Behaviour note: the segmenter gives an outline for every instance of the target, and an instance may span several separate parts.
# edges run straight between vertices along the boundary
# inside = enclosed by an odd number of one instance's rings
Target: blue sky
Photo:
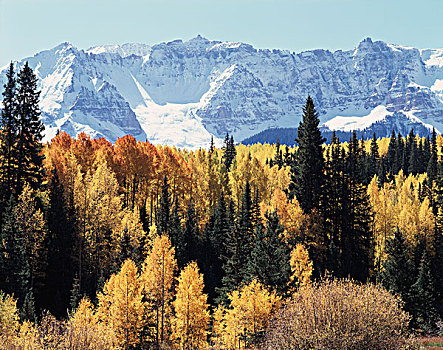
[[[248,42],[259,48],[280,48],[298,52],[311,48],[350,49],[362,39],[369,36],[376,39],[409,46],[443,48],[443,0],[119,0],[0,0],[0,67],[12,60],[21,59],[65,41],[83,49],[98,44],[141,42],[151,44],[178,39],[187,40],[199,34],[210,39]]]

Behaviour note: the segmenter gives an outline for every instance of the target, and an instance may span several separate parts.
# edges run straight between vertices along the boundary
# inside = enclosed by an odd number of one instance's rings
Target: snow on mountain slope
[[[106,45],[83,50],[64,43],[18,62],[19,67],[27,60],[40,79],[42,115],[46,128],[46,138],[50,139],[59,128],[75,135],[82,131],[114,141],[119,137],[129,133],[142,140],[147,139],[154,143],[166,143],[189,148],[207,147],[213,134],[219,143],[227,131],[238,141],[269,128],[297,126],[302,114],[302,107],[309,93],[313,98],[325,127],[341,130],[355,129],[388,133],[392,127],[402,130],[413,126],[423,131],[433,127],[443,132],[443,49],[418,49],[365,39],[352,50],[316,50],[294,53],[284,50],[258,50],[245,43],[213,41],[198,36],[186,42],[177,40],[152,46],[140,44]],[[5,67],[0,72],[0,81],[5,82]]]

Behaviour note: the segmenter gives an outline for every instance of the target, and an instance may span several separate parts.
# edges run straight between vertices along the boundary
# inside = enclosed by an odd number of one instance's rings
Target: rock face
[[[422,50],[394,45],[368,38],[359,43],[355,49],[344,51],[312,50],[296,54],[281,50],[258,50],[247,44],[212,41],[199,36],[186,42],[179,40],[152,46],[133,44],[98,46],[83,51],[65,43],[17,63],[20,67],[27,60],[40,79],[41,103],[47,139],[51,138],[59,128],[74,136],[83,131],[95,136],[103,136],[112,141],[126,134],[132,134],[138,139],[147,139],[155,143],[168,143],[189,147],[207,147],[212,133],[219,139],[229,132],[239,141],[269,128],[296,127],[301,117],[303,105],[308,94],[313,98],[325,128],[347,131],[354,129],[389,134],[393,127],[400,131],[413,127],[421,131],[433,128],[443,132],[443,49],[430,49]],[[0,80],[4,82],[6,67],[0,71]]]

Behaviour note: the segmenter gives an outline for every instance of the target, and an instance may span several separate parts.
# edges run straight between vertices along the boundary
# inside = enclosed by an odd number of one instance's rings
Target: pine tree
[[[224,275],[222,279],[222,287],[218,289],[219,297],[218,301],[222,301],[226,300],[227,293],[231,291],[249,278],[248,263],[251,251],[251,240],[253,232],[252,215],[252,203],[250,186],[248,180],[245,186],[245,190],[242,197],[237,221],[232,226],[226,237],[223,260],[223,267]],[[230,222],[234,223],[233,204],[231,201],[228,217]]]
[[[18,134],[17,147],[17,164],[15,184],[15,191],[18,195],[24,186],[24,183],[29,183],[33,189],[40,187],[44,174],[42,148],[41,140],[43,136],[44,126],[40,119],[39,100],[40,92],[37,91],[37,82],[38,80],[26,61],[24,66],[19,72],[17,81],[18,85],[16,96],[15,114],[17,119],[17,130]]]
[[[399,169],[396,169],[395,167],[397,151],[397,142],[395,130],[393,128],[391,136],[386,157],[386,163],[387,169],[386,169],[391,175],[396,174],[397,174]]]
[[[318,114],[315,109],[313,101],[309,95],[303,110],[303,119],[300,123],[298,129],[298,136],[296,140],[299,146],[297,151],[295,169],[292,167],[291,181],[294,189],[289,191],[289,199],[296,197],[306,214],[314,208],[319,209],[320,205],[324,182],[324,162],[322,145],[325,140],[322,136],[318,127],[319,123]]]
[[[284,227],[280,224],[277,212],[265,214],[266,223],[264,227],[261,222],[255,227],[253,246],[251,253],[251,258],[249,262],[249,269],[250,275],[256,277],[265,285],[277,290],[280,293],[285,292],[289,279],[290,272],[289,257],[289,249],[287,245],[283,240]]]
[[[202,266],[202,270],[205,280],[205,290],[207,291],[210,303],[216,299],[216,289],[221,287],[223,275],[223,262],[222,257],[226,255],[225,250],[225,243],[230,230],[231,224],[228,219],[228,215],[224,196],[222,193],[216,207],[213,211],[205,227],[204,233],[205,241],[204,251],[205,255],[204,263]]]
[[[374,132],[372,137],[370,150],[370,154],[367,165],[368,178],[371,179],[377,172],[378,167],[380,158],[378,145],[375,132]]]
[[[21,311],[21,319],[35,323],[37,319],[36,316],[35,304],[34,295],[31,287],[26,294]]]
[[[29,286],[30,271],[26,253],[25,243],[22,235],[18,228],[15,213],[17,204],[12,194],[3,213],[0,241],[2,243],[0,247],[1,260],[0,271],[0,289],[9,294],[13,294],[17,299],[20,307],[21,306],[27,293]]]
[[[71,287],[70,296],[70,304],[69,302],[70,311],[73,312],[76,310],[79,304],[81,299],[81,295],[79,279],[77,275],[76,275],[73,280],[72,289]]]
[[[426,171],[429,179],[432,181],[436,179],[438,168],[437,169],[438,160],[438,152],[436,138],[436,132],[434,127],[431,139],[431,155],[428,162]]]
[[[361,169],[362,165],[360,157],[361,151],[355,133],[354,133],[349,145],[349,151],[346,157],[345,164],[345,170],[343,175],[342,200],[342,210],[341,234],[339,247],[341,252],[341,264],[343,276],[349,276],[361,281],[365,281],[369,275],[369,270],[372,265],[372,240],[370,226],[371,220],[371,210],[366,188],[362,183]]]
[[[279,169],[281,169],[283,165],[283,161],[282,152],[280,149],[280,143],[279,138],[277,138],[276,147],[276,153],[273,161],[274,162],[272,163],[277,165]]]
[[[182,236],[180,242],[176,248],[178,266],[181,268],[185,266],[189,262],[192,260],[200,260],[202,252],[200,251],[201,245],[201,241],[200,232],[196,216],[195,206],[191,198],[185,216],[185,221],[184,225],[182,229]]]
[[[401,232],[397,229],[392,239],[387,242],[386,249],[388,256],[387,260],[383,263],[383,268],[379,276],[380,281],[386,289],[399,295],[405,303],[405,307],[406,311],[411,311],[411,293],[410,295],[411,288],[414,282],[414,278],[415,270],[412,262],[408,255],[408,248]]]
[[[3,97],[3,107],[1,111],[0,128],[0,188],[3,200],[0,200],[0,214],[1,214],[6,201],[9,199],[14,187],[15,171],[17,157],[16,150],[17,131],[16,106],[16,101],[15,97],[16,89],[16,83],[14,69],[12,62],[11,62],[6,75],[7,81],[4,86]]]
[[[229,171],[232,164],[236,156],[236,152],[234,140],[232,134],[230,138],[228,133],[227,132],[224,142],[223,153],[223,157],[222,157],[226,170]]]
[[[171,205],[171,197],[169,191],[169,186],[166,173],[163,179],[163,183],[161,189],[161,195],[159,207],[157,211],[156,221],[157,231],[159,235],[168,233],[170,217]]]
[[[64,192],[56,168],[54,168],[49,186],[49,204],[47,213],[48,237],[46,244],[48,253],[48,265],[46,275],[46,288],[43,294],[45,297],[43,301],[45,309],[49,310],[55,317],[64,317],[68,308],[70,290],[72,283],[73,273],[72,248],[74,241],[74,229],[65,207]]]
[[[422,257],[418,271],[417,281],[412,285],[411,289],[413,309],[413,322],[417,328],[418,327],[428,332],[434,331],[436,328],[436,322],[439,317],[436,306],[437,304],[436,299],[435,282],[431,270],[430,261],[428,257],[428,253],[425,250]]]

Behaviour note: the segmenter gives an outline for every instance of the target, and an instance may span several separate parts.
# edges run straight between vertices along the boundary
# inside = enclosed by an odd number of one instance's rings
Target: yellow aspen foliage
[[[182,270],[178,279],[178,284],[176,298],[173,303],[175,314],[173,320],[173,337],[182,349],[192,349],[205,348],[207,345],[207,332],[209,320],[209,316],[207,300],[207,295],[203,293],[203,275],[199,273],[199,270],[196,262],[191,262]]]
[[[219,304],[212,314],[212,318],[213,322],[211,336],[211,346],[216,349],[224,349],[224,338],[226,334],[226,323],[225,319],[226,309],[223,304]]]
[[[398,223],[397,219],[397,215],[394,210],[395,204],[392,186],[388,183],[384,183],[382,188],[378,189],[378,178],[375,174],[368,187],[368,193],[374,218],[372,224],[372,229],[375,243],[374,252],[374,266],[379,270],[387,258],[387,255],[385,251],[387,241],[392,237],[392,233]]]
[[[45,265],[46,260],[44,243],[47,233],[44,215],[42,211],[38,209],[34,198],[35,194],[27,183],[19,197],[17,205],[14,209],[15,218],[18,231],[22,233],[23,241],[26,251],[26,256],[30,265],[31,275],[31,281],[32,285],[41,283],[44,276]]]
[[[142,244],[141,251],[147,252],[150,248],[151,244],[148,234],[143,230],[143,226],[140,220],[140,216],[138,208],[134,208],[134,210],[125,210],[121,221],[118,225],[113,231],[113,239],[116,244],[116,249],[115,254],[117,257],[121,250],[121,243],[124,239],[124,235],[128,235],[130,239],[129,243],[133,251],[137,250]]]
[[[299,243],[291,252],[290,263],[292,273],[290,277],[290,284],[295,287],[300,287],[308,285],[311,281],[311,277],[313,272],[313,264],[309,257],[308,251],[303,245]]]
[[[5,347],[5,344],[9,344],[13,343],[16,337],[19,326],[19,321],[18,310],[16,304],[16,300],[11,296],[7,295],[0,291],[0,346]]]
[[[286,193],[279,189],[276,189],[273,194],[269,205],[266,205],[263,201],[261,204],[261,214],[264,221],[266,211],[267,212],[272,212],[276,210],[281,223],[284,227],[284,235],[287,242],[301,236],[302,228],[305,221],[305,215],[297,200],[295,199],[288,201]]]
[[[273,314],[280,306],[280,298],[276,295],[275,291],[270,291],[255,278],[250,283],[230,293],[228,296],[230,303],[226,310],[220,309],[217,315],[217,332],[223,334],[218,338],[222,340],[222,344],[218,344],[223,348],[234,349],[249,348],[257,343],[258,338],[264,331]]]
[[[100,321],[104,323],[114,331],[119,345],[125,350],[140,343],[140,332],[144,325],[144,317],[143,319],[144,307],[142,289],[143,289],[138,277],[137,268],[134,262],[128,259],[124,263],[119,273],[112,275],[103,288],[103,292],[98,295],[99,303],[98,313]]]
[[[170,327],[169,327],[171,315],[171,303],[173,296],[173,289],[174,275],[177,269],[177,263],[175,257],[175,249],[166,235],[156,236],[153,241],[152,248],[143,265],[143,270],[140,278],[142,282],[145,296],[148,302],[148,306],[154,319],[154,336],[157,346],[166,340]]]
[[[17,340],[15,344],[18,349],[29,350],[35,350],[44,349],[41,343],[41,338],[38,331],[37,327],[33,323],[28,321],[24,321],[20,328],[19,335]]]
[[[68,349],[83,349],[94,350],[117,349],[116,342],[116,338],[113,329],[100,322],[93,305],[88,298],[83,298],[75,312],[69,320],[67,324],[67,331],[65,337],[65,347]]]
[[[110,269],[113,259],[111,245],[107,237],[109,232],[116,228],[121,219],[121,198],[118,193],[119,187],[115,175],[109,168],[105,162],[99,162],[96,170],[92,175],[89,171],[84,175],[78,172],[74,186],[74,201],[76,214],[78,218],[77,223],[77,231],[81,233],[82,239],[85,241],[86,255],[97,268],[105,271]]]

